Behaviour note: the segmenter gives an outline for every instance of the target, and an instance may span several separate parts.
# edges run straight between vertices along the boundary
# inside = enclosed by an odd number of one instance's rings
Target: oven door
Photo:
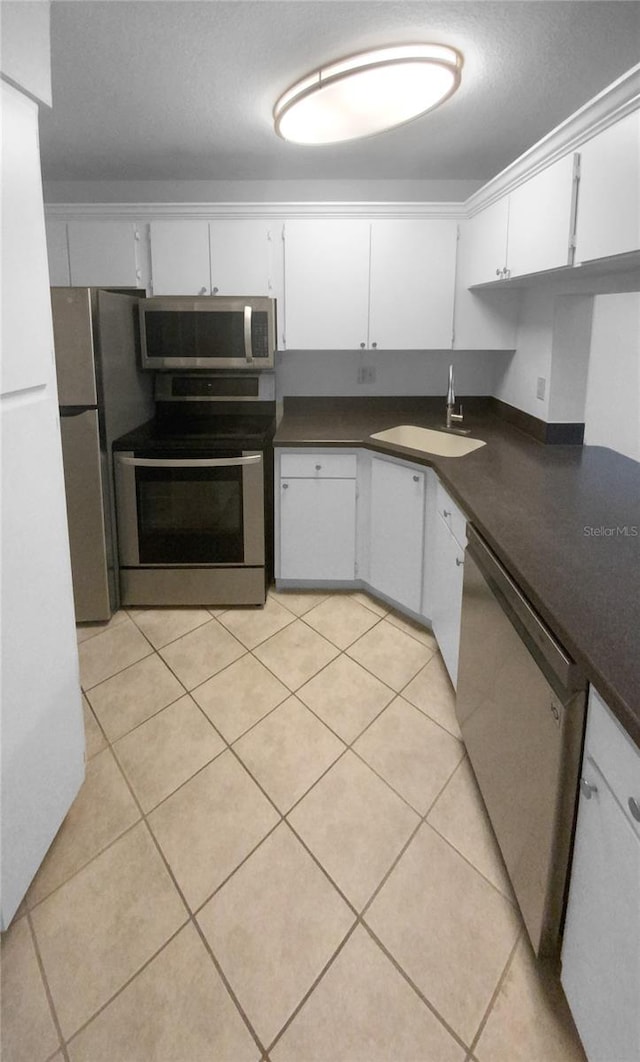
[[[259,451],[184,458],[164,455],[147,456],[129,452],[118,452],[114,455],[116,487],[119,553],[121,567],[242,566],[260,566],[264,564],[264,502],[263,455]]]

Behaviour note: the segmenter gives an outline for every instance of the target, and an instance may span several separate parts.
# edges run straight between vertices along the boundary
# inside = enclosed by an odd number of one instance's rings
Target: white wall
[[[592,330],[585,405],[585,444],[605,446],[640,462],[640,293],[597,295],[594,301]]]
[[[504,364],[511,356],[509,352],[477,351],[332,351],[280,351],[277,356],[277,393],[279,399],[287,395],[350,396],[364,397],[376,395],[400,396],[441,395],[446,396],[449,363],[453,364],[457,394],[490,395],[495,392],[496,383],[503,370]],[[369,366],[375,368],[376,378],[375,383],[363,385],[356,383],[359,366]]]
[[[554,295],[551,291],[534,289],[525,291],[521,306],[517,337],[516,351],[503,365],[496,383],[495,396],[502,401],[545,421],[549,419],[549,386],[551,371],[553,345]],[[545,379],[545,397],[541,400],[536,397],[538,377]]]
[[[0,68],[4,77],[47,105],[51,105],[50,22],[50,6],[48,0],[3,0],[0,4]]]
[[[549,386],[548,420],[553,423],[584,423],[584,417],[592,317],[593,297],[586,295],[564,295],[557,297],[554,308],[552,358]]]

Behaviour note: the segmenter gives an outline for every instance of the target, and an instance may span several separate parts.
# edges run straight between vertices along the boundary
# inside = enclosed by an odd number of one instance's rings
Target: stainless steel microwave
[[[273,368],[276,342],[276,304],[274,299],[266,297],[168,296],[144,299],[139,302],[142,369],[165,370],[266,369]]]

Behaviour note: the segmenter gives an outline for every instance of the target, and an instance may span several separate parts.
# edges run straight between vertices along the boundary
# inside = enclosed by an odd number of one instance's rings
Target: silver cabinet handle
[[[199,291],[198,295],[204,295],[207,293],[207,289],[204,285]]]
[[[458,557],[455,558],[456,564],[456,566],[461,566],[464,564],[464,560],[459,559]]]
[[[315,470],[318,471],[319,471],[322,469],[322,465],[320,464],[316,464],[315,466]]]
[[[445,518],[451,517],[452,514],[451,511],[447,511],[446,509],[443,509],[443,514]]]
[[[502,269],[498,268],[496,270],[496,276],[500,277],[502,273]]]
[[[413,475],[412,478],[414,482],[418,483],[420,479],[419,475]]]
[[[372,348],[375,349],[377,349],[377,342],[373,342],[372,344]]]
[[[247,362],[251,363],[253,358],[251,332],[252,314],[252,307],[246,305],[244,308],[244,337],[245,357]]]
[[[218,467],[224,467],[254,464],[262,461],[261,453],[247,456],[232,458],[182,459],[159,459],[118,456],[117,461],[122,465],[164,468]]]
[[[630,797],[628,800],[628,805],[630,812],[632,816],[636,821],[640,822],[640,802],[637,798]]]
[[[360,348],[363,349],[365,348],[365,342],[361,342],[360,344]]]
[[[282,485],[282,489],[285,490],[289,488],[289,484],[287,483],[283,483]]]
[[[217,286],[214,286],[212,290],[212,294],[215,295],[218,293],[219,289]]]
[[[590,783],[583,777],[580,780],[580,788],[582,793],[585,798],[589,800],[594,794],[598,792],[598,787]]]

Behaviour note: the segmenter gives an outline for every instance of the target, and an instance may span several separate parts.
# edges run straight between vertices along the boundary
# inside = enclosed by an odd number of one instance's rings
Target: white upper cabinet
[[[70,268],[70,282],[72,286],[94,286],[137,287],[141,286],[141,274],[138,261],[138,232],[135,223],[124,221],[99,221],[84,220],[68,222],[67,230]]]
[[[451,347],[452,336],[456,246],[456,222],[436,219],[403,220],[307,219],[288,222],[285,229],[286,346],[291,349],[417,349]]]
[[[567,155],[520,185],[510,193],[477,214],[463,225],[463,239],[460,250],[460,271],[467,286],[492,282],[570,265],[575,199],[574,155]]]
[[[150,226],[152,289],[153,295],[207,295],[211,293],[211,282],[209,236],[209,222],[196,220],[154,221]]]
[[[376,349],[399,349],[450,348],[452,339],[457,226],[455,220],[377,220],[372,222],[371,235],[369,347]]]
[[[277,346],[284,346],[284,297],[283,222],[257,219],[212,220],[209,224],[211,294],[225,296],[265,296],[277,299]]]
[[[455,290],[454,349],[514,349],[516,341],[520,293],[513,290],[469,291],[470,286],[498,280],[500,272],[506,268],[509,204],[507,196],[459,225],[458,257]]]
[[[512,277],[549,270],[571,264],[574,209],[575,201],[574,156],[570,153],[522,184],[510,194],[507,251],[507,276]]]
[[[486,283],[500,279],[502,271],[506,269],[509,213],[509,198],[504,197],[472,217],[461,225],[461,237],[459,253],[459,268],[460,278],[466,287]]]
[[[285,229],[285,269],[286,345],[288,349],[352,349],[367,346],[368,331],[370,221],[356,219],[305,219],[286,222]]]
[[[636,110],[584,144],[580,149],[581,169],[576,240],[576,262],[583,262],[629,252],[640,249],[640,110]]]
[[[259,220],[214,220],[210,225],[211,294],[230,295],[269,296],[273,294],[271,246],[274,238],[281,242],[281,228],[278,236],[278,226]]]
[[[67,239],[67,224],[65,220],[55,217],[46,218],[46,233],[50,286],[70,286],[70,269]]]

